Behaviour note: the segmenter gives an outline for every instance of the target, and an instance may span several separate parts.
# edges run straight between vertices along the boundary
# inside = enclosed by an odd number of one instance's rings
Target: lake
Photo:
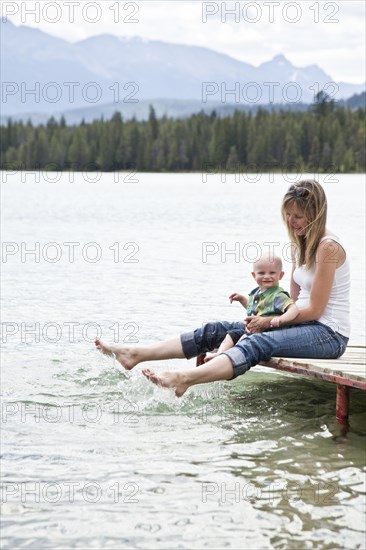
[[[285,273],[282,286],[289,288],[288,238],[280,216],[280,200],[295,176],[231,176],[191,174],[2,174],[2,274],[2,464],[3,548],[247,549],[363,549],[365,540],[365,454],[366,412],[364,391],[351,390],[350,431],[345,435],[335,421],[335,385],[257,367],[232,382],[196,386],[178,400],[172,392],[152,385],[141,375],[141,365],[128,373],[93,349],[96,334],[111,342],[151,343],[191,329],[213,319],[240,320],[245,312],[239,304],[229,304],[228,295],[235,291],[245,293],[252,289],[251,262],[262,251],[274,250],[283,256]],[[364,236],[365,175],[319,175],[329,201],[329,227],[340,236],[349,255],[352,271],[352,344],[365,345]],[[174,360],[150,364],[157,370],[195,363]]]

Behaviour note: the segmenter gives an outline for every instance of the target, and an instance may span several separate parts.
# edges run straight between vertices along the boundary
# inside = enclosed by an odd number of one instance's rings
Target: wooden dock
[[[286,358],[277,358],[273,357],[269,362],[261,362],[260,365],[270,367],[275,369],[305,376],[310,376],[325,381],[337,384],[336,409],[336,416],[338,421],[343,424],[348,423],[349,407],[349,390],[351,387],[366,390],[366,348],[361,346],[348,346],[346,351],[343,356],[338,359],[333,360]]]
[[[260,365],[304,376],[310,376],[325,381],[337,384],[336,409],[336,416],[338,421],[342,424],[348,424],[349,406],[349,388],[358,388],[366,391],[366,348],[362,346],[348,346],[344,355],[338,359],[333,360],[315,359],[283,358],[278,358],[274,357],[268,362],[261,362]],[[197,358],[197,364],[202,364],[204,355]]]

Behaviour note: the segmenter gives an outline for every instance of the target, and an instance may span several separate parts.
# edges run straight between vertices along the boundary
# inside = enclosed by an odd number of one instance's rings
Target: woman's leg
[[[218,348],[224,338],[229,330],[244,332],[244,324],[241,322],[231,322],[218,322],[208,323],[192,332],[185,333],[178,337],[165,341],[145,346],[128,347],[119,345],[109,345],[96,338],[95,346],[106,355],[114,356],[125,369],[130,370],[140,362],[178,358],[185,358],[189,359],[211,350]]]
[[[246,338],[238,342],[236,346],[224,353],[231,359],[235,377],[245,373],[248,370],[262,361],[269,361],[273,356],[278,357],[308,358],[311,359],[334,359],[340,357],[345,351],[348,339],[335,332],[329,327],[321,323],[315,321],[295,326],[291,326],[276,330],[250,335]]]
[[[170,340],[160,342],[146,346],[128,347],[117,345],[110,345],[106,344],[99,339],[96,339],[95,344],[98,349],[107,355],[115,356],[116,359],[125,369],[130,370],[137,364],[145,361],[170,359],[175,358],[183,358],[185,357],[180,337],[177,337]]]
[[[253,366],[262,361],[267,361],[273,356],[307,358],[337,358],[343,354],[347,344],[347,339],[339,335],[323,324],[315,322],[263,333],[250,335],[226,352],[201,366],[183,371],[168,371],[157,375],[149,369],[142,369],[145,376],[154,383],[167,387],[176,387],[176,395],[180,396],[192,385],[222,380],[228,380],[243,374]]]
[[[193,368],[176,371],[167,371],[157,374],[147,368],[142,369],[143,374],[152,382],[163,387],[171,388],[175,388],[175,393],[177,397],[181,397],[190,386],[210,382],[224,380],[230,380],[233,376],[233,367],[230,359],[224,353],[214,358],[206,364]]]

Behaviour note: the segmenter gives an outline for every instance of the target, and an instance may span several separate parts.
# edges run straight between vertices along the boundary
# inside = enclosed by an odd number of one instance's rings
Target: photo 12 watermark
[[[1,263],[8,263],[12,262],[23,263],[41,263],[56,264],[60,262],[73,264],[77,262],[85,262],[89,264],[95,264],[105,259],[110,259],[113,263],[134,264],[139,263],[139,258],[140,246],[134,241],[124,243],[116,242],[109,244],[93,242],[83,242],[75,241],[57,242],[55,241],[44,243],[38,241],[32,242],[21,242],[9,241],[1,243]]]
[[[140,85],[136,82],[115,82],[111,85],[102,84],[95,81],[91,82],[58,82],[54,81],[48,82],[43,82],[37,81],[29,82],[2,81],[1,86],[1,104],[7,104],[11,99],[23,104],[51,104],[57,106],[56,104],[62,102],[66,102],[71,108],[85,104],[90,105],[110,103],[139,103],[138,94],[140,90]]]
[[[211,401],[203,406],[197,407],[193,402],[192,407],[191,416],[204,423],[222,424],[227,423],[231,424],[237,422],[242,423],[248,416],[248,411],[251,410],[250,404],[243,401],[232,401],[223,386],[221,392],[218,390],[207,396]],[[283,399],[281,403],[282,408],[285,412],[286,417],[291,422],[304,418],[309,419],[318,420],[326,414],[326,402],[323,401],[307,403],[306,409],[300,410],[293,403],[286,403],[285,410],[283,407]],[[294,338],[298,338],[301,334],[300,329],[299,332]],[[268,368],[260,366],[262,370]],[[281,377],[282,381],[285,378]]]
[[[202,2],[201,19],[203,23],[210,23],[218,20],[223,24],[228,23],[247,24],[284,22],[290,24],[295,24],[310,17],[313,23],[323,23],[334,24],[339,23],[338,15],[340,11],[340,5],[336,2],[287,2],[265,1],[261,2],[251,1],[244,1],[206,2]]]
[[[58,162],[48,162],[44,165],[37,165],[37,163],[31,168],[21,162],[3,162],[0,174],[0,183],[20,183],[24,184],[35,183],[47,184],[68,183],[75,183],[81,177],[84,182],[90,184],[96,184],[103,181],[105,173],[101,166],[95,162],[79,163],[81,162],[66,162],[62,165]],[[135,162],[126,162],[117,170],[114,169],[108,172],[108,177],[113,174],[113,183],[135,184],[140,182],[136,164]]]
[[[1,340],[3,344],[16,342],[24,344],[34,344],[45,343],[56,344],[60,342],[66,342],[70,344],[83,342],[94,343],[96,339],[105,338],[114,342],[127,344],[139,342],[138,333],[140,329],[138,323],[131,321],[123,323],[116,322],[107,326],[96,322],[92,322],[82,323],[74,321],[65,321],[60,323],[53,321],[43,323],[35,321],[19,322],[5,321],[0,324],[1,332]]]
[[[333,163],[329,163],[321,169],[320,166],[313,166],[310,175],[308,170],[304,170],[304,163],[290,162],[281,163],[278,161],[266,161],[260,164],[253,162],[243,163],[238,161],[235,146],[235,159],[229,157],[226,163],[210,161],[206,161],[202,163],[202,183],[208,183],[219,179],[221,183],[225,183],[233,181],[236,183],[249,183],[251,184],[260,182],[264,176],[269,183],[274,183],[276,175],[280,174],[287,183],[292,184],[310,176],[316,180],[322,179],[324,184],[338,183],[339,179],[337,173],[340,167]]]
[[[277,256],[281,257],[285,261],[292,262],[292,255],[295,248],[294,243],[289,242],[284,245],[277,241],[272,241],[258,242],[254,241],[244,242],[236,241],[231,243],[224,241],[220,242],[210,241],[203,241],[201,248],[201,255],[202,263],[208,263],[213,257],[216,262],[222,263],[233,262],[238,263],[245,262],[251,265],[264,257],[271,259]]]
[[[292,264],[299,252],[296,243],[290,241],[284,244],[277,241],[263,241],[259,242],[253,241],[244,242],[236,241],[203,241],[201,247],[201,259],[203,264],[212,263],[226,263],[232,262],[237,263],[246,262],[251,266],[262,258],[266,258],[272,261],[276,256],[284,261]],[[323,263],[338,263],[338,254],[342,250],[342,246],[331,238],[324,246],[324,251],[320,261],[318,252],[315,258],[315,264],[321,261]]]
[[[0,5],[0,14],[3,22],[6,23],[9,17],[18,17],[22,24],[41,23],[56,24],[61,22],[72,24],[80,20],[94,26],[99,23],[132,24],[138,24],[140,21],[140,14],[143,3],[132,1],[109,1],[107,0],[95,1],[14,1],[3,0]]]
[[[101,422],[113,424],[121,424],[135,426],[139,423],[139,416],[141,412],[138,403],[124,400],[122,401],[114,401],[106,403],[78,403],[72,402],[56,403],[2,402],[1,407],[1,423],[10,425],[14,421],[24,424],[50,424],[67,423],[80,425],[91,424],[96,424]]]
[[[139,502],[138,496],[140,492],[139,484],[132,482],[127,482],[123,483],[116,481],[109,485],[101,484],[95,481],[83,481],[43,482],[33,481],[17,482],[15,483],[7,482],[0,484],[1,500],[2,503],[15,502],[20,502],[24,504],[39,503],[45,503],[49,504],[83,502],[86,504],[107,503],[118,503],[135,504]]]
[[[265,81],[261,82],[251,81],[250,82],[226,81],[217,82],[213,81],[202,82],[201,89],[201,99],[203,103],[207,103],[212,100],[219,101],[223,104],[272,104],[276,103],[287,104],[292,104],[301,103],[304,99],[304,92],[308,96],[312,92],[314,102],[319,93],[323,92],[327,95],[329,99],[337,99],[339,88],[338,84],[334,82],[329,82],[322,84],[315,82],[305,88],[295,81],[283,84],[277,81]],[[306,97],[306,102],[310,97]]]
[[[225,504],[248,502],[252,503],[262,501],[274,505],[280,501],[286,500],[290,502],[298,502],[302,500],[319,504],[333,504],[339,502],[339,485],[335,482],[318,482],[303,484],[293,481],[282,480],[268,482],[267,486],[258,486],[251,482],[240,482],[240,481],[229,483],[202,482],[201,489],[202,502],[206,503],[214,501],[224,505]]]

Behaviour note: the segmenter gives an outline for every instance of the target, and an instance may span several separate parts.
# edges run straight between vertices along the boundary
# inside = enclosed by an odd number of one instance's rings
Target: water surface
[[[16,175],[2,184],[3,208],[3,302],[2,421],[3,497],[3,548],[150,548],[336,549],[365,547],[365,401],[363,391],[351,391],[351,430],[343,435],[334,418],[335,394],[334,385],[257,367],[234,382],[197,386],[179,400],[169,391],[151,385],[142,375],[140,365],[130,374],[94,351],[92,341],[97,332],[110,341],[148,343],[169,337],[213,319],[242,319],[241,305],[228,303],[230,292],[247,292],[253,287],[250,261],[257,251],[271,245],[278,252],[286,251],[287,236],[279,215],[281,197],[290,183],[278,175],[271,182],[267,175],[253,183],[210,176],[205,184],[200,175],[138,174],[136,183],[115,181],[112,174],[104,174],[92,184],[79,175],[64,174],[57,183]],[[343,175],[323,180],[329,200],[329,227],[342,238],[352,265],[352,344],[364,342],[364,175]],[[284,289],[289,287],[289,263],[285,262]],[[168,361],[173,369],[188,362]]]

